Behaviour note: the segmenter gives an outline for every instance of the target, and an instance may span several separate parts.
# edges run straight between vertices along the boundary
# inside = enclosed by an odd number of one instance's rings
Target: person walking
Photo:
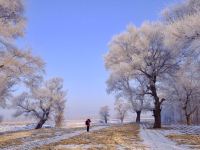
[[[89,132],[91,120],[89,119],[87,119],[85,123],[85,124],[87,128],[87,132]]]

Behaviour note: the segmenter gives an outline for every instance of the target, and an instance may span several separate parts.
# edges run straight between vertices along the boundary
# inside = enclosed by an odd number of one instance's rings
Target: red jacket
[[[85,123],[86,126],[90,126],[90,124],[91,120],[89,119],[87,119]]]

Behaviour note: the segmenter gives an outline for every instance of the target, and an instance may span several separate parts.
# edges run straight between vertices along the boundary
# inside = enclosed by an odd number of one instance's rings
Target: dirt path
[[[37,147],[41,147],[41,146],[60,141],[64,139],[67,139],[81,134],[86,132],[86,131],[82,129],[82,130],[73,131],[69,133],[63,134],[64,133],[60,134],[60,133],[57,134],[53,137],[41,139],[36,139],[34,140],[30,139],[30,141],[27,141],[27,140],[21,145],[7,147],[2,149],[3,150],[30,150]],[[101,126],[97,127],[94,127],[90,130],[92,131],[96,131],[107,127],[105,126]]]
[[[168,138],[167,139],[166,135],[171,134],[178,134],[176,133],[180,131],[172,130],[168,130],[162,129],[160,130],[156,129],[152,129],[148,128],[151,126],[147,123],[142,123],[140,127],[140,135],[143,140],[144,140],[143,142],[147,147],[147,149],[152,150],[190,150],[190,149],[186,147],[181,145],[177,145],[176,143],[172,141]]]

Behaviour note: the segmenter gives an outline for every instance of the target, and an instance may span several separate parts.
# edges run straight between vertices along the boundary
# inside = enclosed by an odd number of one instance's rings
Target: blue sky
[[[65,87],[68,91],[68,95],[67,110],[66,114],[68,118],[87,117],[97,115],[100,106],[107,105],[113,106],[114,97],[106,95],[106,86],[105,82],[108,78],[108,74],[104,67],[103,56],[108,50],[108,44],[113,35],[117,34],[123,31],[130,22],[138,26],[144,21],[147,20],[151,21],[159,19],[160,11],[167,5],[177,1],[178,0],[26,0],[26,15],[28,23],[27,22],[26,36],[20,42],[23,46],[27,46],[33,48],[33,53],[42,57],[47,64],[46,66],[47,78],[56,76],[64,78],[65,82]]]

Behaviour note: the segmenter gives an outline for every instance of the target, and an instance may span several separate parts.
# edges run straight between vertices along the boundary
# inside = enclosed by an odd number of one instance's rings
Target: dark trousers
[[[87,132],[89,132],[89,130],[90,126],[87,126]]]

